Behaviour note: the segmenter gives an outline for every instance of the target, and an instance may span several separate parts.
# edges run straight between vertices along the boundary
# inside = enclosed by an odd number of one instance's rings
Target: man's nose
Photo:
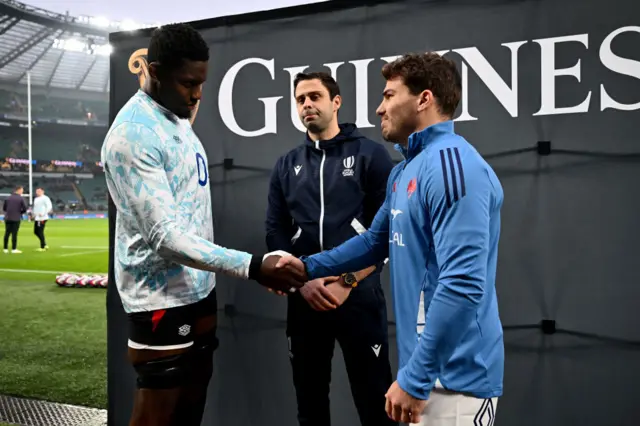
[[[192,100],[198,101],[201,99],[202,95],[202,85],[199,85],[192,91],[191,96]]]

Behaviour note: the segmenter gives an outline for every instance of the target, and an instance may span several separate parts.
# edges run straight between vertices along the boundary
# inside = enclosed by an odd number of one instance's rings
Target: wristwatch
[[[345,286],[353,288],[357,287],[358,283],[358,281],[355,274],[353,273],[347,273],[342,275],[342,276]]]

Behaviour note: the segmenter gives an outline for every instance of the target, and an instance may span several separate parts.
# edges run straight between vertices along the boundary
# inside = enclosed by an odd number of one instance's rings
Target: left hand
[[[410,395],[399,386],[397,381],[395,380],[385,395],[386,399],[386,404],[385,408],[389,418],[397,422],[411,424],[415,424],[420,422],[422,414],[427,404],[428,400],[419,400]]]
[[[340,278],[336,280],[336,281],[326,285],[326,288],[337,298],[339,302],[339,306],[343,304],[349,296],[352,289],[344,284],[344,278]]]

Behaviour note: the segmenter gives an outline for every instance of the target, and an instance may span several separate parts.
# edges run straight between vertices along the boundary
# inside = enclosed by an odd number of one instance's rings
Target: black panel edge
[[[110,194],[107,194],[108,202],[108,225],[109,229],[108,240],[109,251],[108,270],[108,280],[107,297],[105,297],[105,308],[107,321],[106,332],[107,360],[106,365],[107,389],[107,426],[115,426],[115,414],[117,410],[114,396],[117,394],[118,390],[112,378],[119,373],[112,371],[112,366],[110,346],[112,341],[110,333],[109,321],[110,313],[110,292],[117,291],[115,282],[114,265],[115,234],[113,231],[115,228],[117,209]],[[111,126],[119,110],[115,104],[115,85],[112,71],[110,71],[109,82],[109,127]],[[114,65],[115,60],[114,55],[110,55],[109,60],[110,70],[115,70]]]
[[[272,20],[306,16],[308,15],[333,12],[348,9],[366,6],[373,6],[386,3],[401,3],[406,0],[331,0],[323,2],[299,5],[281,8],[220,17],[210,18],[186,22],[198,30],[242,24],[261,22]],[[109,42],[115,42],[142,37],[150,37],[155,28],[145,28],[133,31],[123,31],[113,32],[109,34]]]

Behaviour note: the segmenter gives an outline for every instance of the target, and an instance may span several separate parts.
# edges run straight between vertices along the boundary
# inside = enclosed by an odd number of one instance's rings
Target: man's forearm
[[[310,279],[341,275],[348,272],[365,270],[372,265],[382,261],[388,254],[388,243],[378,241],[368,232],[352,238],[334,249],[319,253],[303,259]]]
[[[373,265],[354,273],[355,276],[358,282],[362,281],[372,274],[377,268],[377,266]]]
[[[406,366],[398,372],[398,381],[400,385],[406,392],[419,399],[428,399],[429,393],[435,382],[438,372],[442,366],[450,357],[468,329],[469,325],[475,317],[480,297],[470,297],[459,289],[477,286],[469,284],[472,280],[468,277],[461,277],[444,280],[441,279],[428,310],[426,317],[426,325],[418,344]]]
[[[221,273],[243,279],[248,279],[250,275],[250,268],[253,256],[249,253],[220,246],[198,236],[181,232],[175,224],[166,222],[154,225],[146,238],[152,248],[163,258],[197,269]]]

